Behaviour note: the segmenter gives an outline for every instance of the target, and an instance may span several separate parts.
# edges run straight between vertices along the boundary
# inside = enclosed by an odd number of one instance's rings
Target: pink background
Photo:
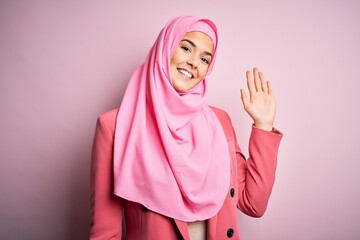
[[[257,65],[273,83],[278,103],[276,126],[285,133],[280,150],[276,184],[265,217],[253,220],[239,212],[239,224],[245,240],[314,239],[360,239],[360,173],[359,121],[360,117],[360,65],[360,1],[280,1],[180,1],[174,2],[163,0],[143,1],[20,1],[0,0],[0,105],[1,109],[0,142],[0,239],[87,239],[89,227],[89,171],[90,153],[96,118],[100,113],[119,105],[131,72],[142,62],[160,30],[171,17],[187,13],[210,18],[218,24],[220,38],[220,51],[210,83],[209,103],[224,108],[231,116],[242,148],[246,153],[251,121],[242,108],[238,89],[245,86],[245,70]]]

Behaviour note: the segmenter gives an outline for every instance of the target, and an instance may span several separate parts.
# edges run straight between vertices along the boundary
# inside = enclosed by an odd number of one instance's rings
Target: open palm
[[[255,68],[253,70],[253,77],[250,70],[246,71],[247,84],[250,95],[249,99],[245,90],[241,88],[241,97],[245,111],[247,112],[254,121],[255,127],[270,131],[272,130],[275,116],[276,109],[276,105],[275,98],[273,94],[272,89],[270,82],[265,80],[264,75]]]

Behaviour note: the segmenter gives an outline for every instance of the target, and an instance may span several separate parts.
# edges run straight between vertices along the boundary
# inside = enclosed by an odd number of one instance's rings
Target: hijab
[[[216,55],[218,38],[216,26],[209,19],[202,19],[192,16],[181,16],[172,19],[167,23],[160,33],[142,65],[135,70],[129,82],[117,115],[114,142],[113,166],[114,174],[114,193],[119,197],[142,204],[147,208],[168,217],[188,222],[208,219],[214,216],[222,206],[228,191],[230,182],[230,159],[227,141],[219,121],[213,111],[204,102],[207,88],[206,79],[212,70]],[[175,50],[185,33],[200,30],[212,39],[214,46],[214,53],[206,75],[202,81],[193,88],[185,92],[177,92],[172,85],[170,67],[170,60]]]

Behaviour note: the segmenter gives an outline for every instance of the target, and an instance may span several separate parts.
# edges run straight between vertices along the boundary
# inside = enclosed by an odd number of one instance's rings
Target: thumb
[[[244,108],[246,109],[246,107],[249,103],[249,98],[248,100],[247,95],[244,89],[240,89],[241,95],[241,99],[243,103]]]

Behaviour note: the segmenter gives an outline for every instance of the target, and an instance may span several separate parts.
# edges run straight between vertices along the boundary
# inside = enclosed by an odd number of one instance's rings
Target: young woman
[[[126,239],[189,239],[193,240],[216,239],[241,239],[237,223],[236,208],[253,217],[259,217],[264,214],[274,181],[278,149],[282,134],[273,128],[275,113],[275,103],[270,84],[255,67],[252,73],[247,71],[247,82],[250,95],[250,100],[242,88],[241,95],[244,108],[254,121],[249,143],[250,157],[246,160],[238,145],[231,121],[226,112],[220,109],[206,105],[204,99],[207,90],[206,79],[211,72],[216,58],[218,40],[216,27],[210,20],[189,16],[182,16],[170,20],[160,33],[143,64],[135,71],[130,80],[120,107],[102,114],[98,119],[93,145],[91,171],[91,205],[92,215],[90,239],[118,239],[122,236]]]

